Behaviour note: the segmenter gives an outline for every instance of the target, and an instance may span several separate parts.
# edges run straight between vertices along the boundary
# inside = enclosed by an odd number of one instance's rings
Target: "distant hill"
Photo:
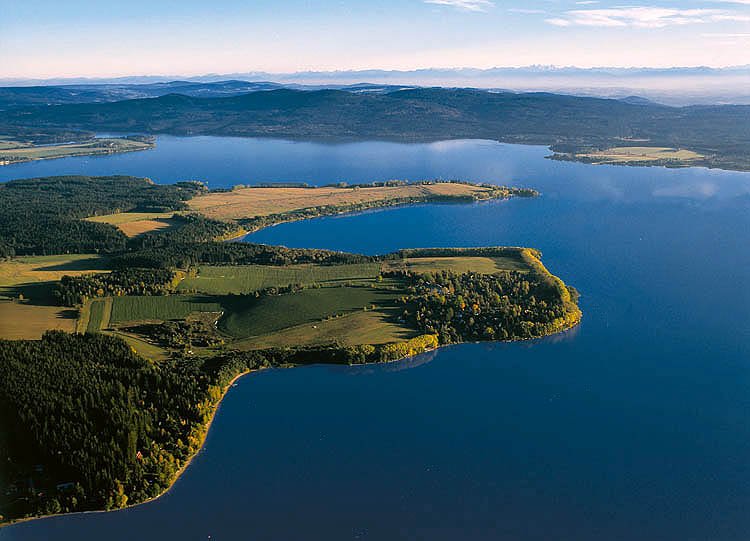
[[[318,90],[331,87],[352,92],[361,92],[376,93],[397,90],[405,87],[379,84],[360,83],[349,85],[327,85],[321,86],[313,85],[283,84],[265,81],[252,82],[236,80],[210,82],[174,81],[139,84],[83,84],[0,87],[0,111],[31,106],[113,102],[132,99],[159,97],[174,93],[194,97],[219,97],[234,96],[251,92],[290,88],[303,90]]]
[[[173,93],[154,98],[144,98],[107,103],[70,104],[51,107],[28,107],[6,111],[0,118],[0,133],[8,134],[77,129],[85,130],[193,135],[201,134],[319,138],[384,138],[402,140],[426,140],[448,138],[488,138],[506,142],[550,145],[558,151],[571,152],[624,145],[637,140],[639,145],[686,148],[707,156],[707,165],[738,169],[750,169],[750,106],[710,106],[670,107],[641,100],[618,100],[539,93],[490,92],[470,89],[416,88],[396,91],[360,92],[333,90],[307,91],[280,89],[223,97],[205,98]]]

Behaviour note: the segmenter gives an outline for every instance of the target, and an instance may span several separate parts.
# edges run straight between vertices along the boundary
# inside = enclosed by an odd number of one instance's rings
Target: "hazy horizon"
[[[376,69],[389,70],[443,69],[462,65],[483,69],[498,66],[520,67],[539,65],[594,67],[740,66],[750,64],[750,0],[654,0],[624,7],[611,0],[508,1],[474,0],[382,0],[339,2],[291,0],[282,3],[264,0],[249,3],[236,0],[207,4],[195,0],[155,2],[134,0],[124,5],[78,0],[62,3],[44,0],[23,3],[0,0],[4,15],[0,21],[0,79],[41,79],[65,77],[114,77],[144,75],[262,72],[271,73]]]

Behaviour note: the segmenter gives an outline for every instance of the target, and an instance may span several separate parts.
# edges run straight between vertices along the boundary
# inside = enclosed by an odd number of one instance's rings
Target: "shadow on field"
[[[25,301],[25,304],[41,306],[58,306],[59,304],[54,296],[55,282],[50,281],[46,282],[35,282],[6,287],[2,289],[2,295]]]

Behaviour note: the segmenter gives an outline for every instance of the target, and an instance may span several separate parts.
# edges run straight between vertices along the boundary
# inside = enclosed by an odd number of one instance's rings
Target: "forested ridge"
[[[94,103],[22,108],[7,112],[0,122],[0,132],[13,134],[31,124],[43,133],[72,129],[155,133],[323,138],[384,138],[404,140],[427,140],[457,138],[487,138],[505,142],[548,145],[561,152],[581,152],[592,149],[620,146],[627,140],[648,141],[648,145],[690,149],[707,156],[705,165],[744,170],[750,169],[750,106],[729,105],[672,107],[651,103],[631,103],[620,100],[541,93],[492,92],[474,89],[438,88],[416,88],[375,94],[329,90],[307,91],[276,89],[228,97],[200,98],[177,94],[107,103]]]

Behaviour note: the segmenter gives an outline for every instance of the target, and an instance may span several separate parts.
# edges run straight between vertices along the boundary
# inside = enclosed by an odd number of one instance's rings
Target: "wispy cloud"
[[[507,11],[512,13],[523,14],[542,14],[547,13],[543,10],[537,9],[514,8],[513,8],[509,8]]]
[[[714,9],[678,9],[648,6],[618,8],[573,10],[565,12],[562,17],[546,19],[547,23],[557,26],[623,27],[660,28],[670,26],[727,21],[750,21],[750,16],[741,14],[726,10]]]
[[[575,2],[578,5],[590,5],[597,4],[600,2],[597,0],[583,0]]]
[[[482,12],[494,6],[494,3],[490,0],[424,0],[425,3],[452,7],[461,10],[465,11]]]

